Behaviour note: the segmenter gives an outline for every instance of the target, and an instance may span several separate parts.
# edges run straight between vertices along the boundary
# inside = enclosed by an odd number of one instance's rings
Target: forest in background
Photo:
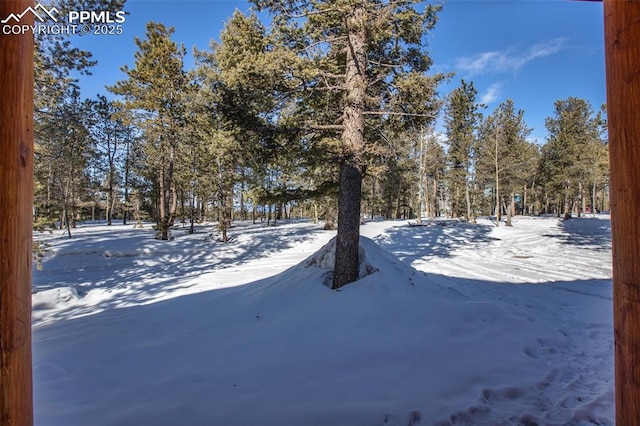
[[[362,178],[360,218],[413,219],[444,216],[473,221],[479,216],[505,216],[508,225],[515,214],[554,214],[568,217],[608,209],[608,155],[605,107],[595,108],[586,100],[572,97],[556,101],[553,116],[546,119],[547,138],[543,146],[530,141],[524,112],[509,99],[491,111],[478,102],[473,82],[464,80],[450,93],[438,93],[438,83],[455,76],[429,73],[431,63],[422,33],[436,24],[439,6],[427,5],[424,11],[370,0],[362,10],[368,29],[363,44],[366,79],[349,88],[347,56],[351,33],[338,25],[344,13],[338,6],[353,10],[349,1],[321,3],[317,11],[300,1],[298,10],[284,9],[288,1],[254,1],[257,8],[272,12],[273,21],[267,26],[254,15],[235,14],[229,18],[219,42],[212,42],[208,50],[196,51],[197,65],[193,70],[184,68],[185,47],[172,39],[173,29],[149,21],[144,39],[135,39],[138,47],[133,68],[122,67],[127,77],[107,89],[116,96],[82,99],[74,75],[91,71],[91,54],[74,48],[68,39],[37,39],[36,70],[36,143],[34,229],[66,228],[70,237],[77,221],[91,220],[156,223],[159,239],[169,239],[171,226],[182,223],[194,232],[196,222],[217,221],[224,242],[233,220],[275,221],[293,216],[325,221],[329,228],[337,223],[341,167],[351,157]],[[343,141],[351,104],[359,106],[364,128],[362,145],[352,150]],[[112,10],[122,9],[123,1],[76,0],[59,4],[61,9],[91,9],[102,3]],[[363,88],[359,102],[348,100],[361,84]],[[442,117],[442,128],[436,128],[437,117]]]

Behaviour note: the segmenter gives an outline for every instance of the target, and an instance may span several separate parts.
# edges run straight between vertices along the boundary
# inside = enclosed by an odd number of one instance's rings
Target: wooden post
[[[604,0],[606,69],[609,142],[611,171],[610,188],[613,246],[614,319],[616,403],[616,421],[618,425],[640,425],[640,234],[639,230],[640,196],[640,3],[636,0]]]
[[[33,35],[29,30],[22,34],[5,34],[5,25],[16,29],[15,25],[33,25],[33,13],[26,13],[17,24],[14,20],[0,26],[0,100],[0,426],[28,426],[33,424],[31,343],[31,279],[32,245],[33,170],[33,54],[34,48]],[[13,14],[20,14],[34,4],[28,0],[0,0],[0,19],[4,19]]]

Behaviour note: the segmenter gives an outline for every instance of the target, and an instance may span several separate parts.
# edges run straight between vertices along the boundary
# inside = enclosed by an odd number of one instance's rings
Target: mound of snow
[[[314,267],[333,272],[335,264],[336,242],[336,237],[334,237],[318,251],[307,259],[305,266],[310,267]],[[360,237],[359,252],[359,268],[358,279],[361,279],[379,270],[373,265],[374,259],[367,255],[368,252],[376,252],[372,249],[374,245],[376,250],[382,250],[377,244],[368,238],[364,237]]]
[[[72,287],[58,287],[58,288],[41,291],[32,295],[33,310],[48,309],[52,309],[75,301],[79,299],[79,296],[76,289]]]

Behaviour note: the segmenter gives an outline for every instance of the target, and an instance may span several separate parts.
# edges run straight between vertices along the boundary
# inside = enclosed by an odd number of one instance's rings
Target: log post
[[[614,316],[616,421],[618,425],[640,425],[640,234],[638,224],[640,209],[640,3],[636,0],[604,0],[606,70],[610,167],[610,192],[613,247],[613,292]]]
[[[33,34],[29,31],[19,34],[5,34],[4,29],[0,34],[0,234],[0,424],[4,426],[28,426],[33,424],[31,343],[31,282],[33,183],[33,71],[33,55],[34,49]],[[33,14],[29,13],[19,16],[28,6],[33,6],[33,2],[28,0],[0,0],[0,19],[4,20],[14,14],[19,17],[20,22],[10,21],[0,27],[20,25],[33,25]]]

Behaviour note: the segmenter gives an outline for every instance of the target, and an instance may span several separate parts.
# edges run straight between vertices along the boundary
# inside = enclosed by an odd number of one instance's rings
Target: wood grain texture
[[[33,424],[31,343],[31,277],[32,243],[33,165],[33,34],[27,33],[22,35],[10,34],[0,34],[0,82],[1,86],[0,105],[0,426],[28,426]],[[24,0],[1,0],[0,5],[0,19],[4,19],[12,13],[20,14],[33,2]],[[33,25],[33,14],[27,13],[21,19],[20,25]]]
[[[610,189],[612,220],[613,253],[614,311],[616,402],[616,420],[618,425],[640,425],[640,236],[638,224],[640,208],[640,4],[637,0],[604,0],[607,95],[611,178]]]

